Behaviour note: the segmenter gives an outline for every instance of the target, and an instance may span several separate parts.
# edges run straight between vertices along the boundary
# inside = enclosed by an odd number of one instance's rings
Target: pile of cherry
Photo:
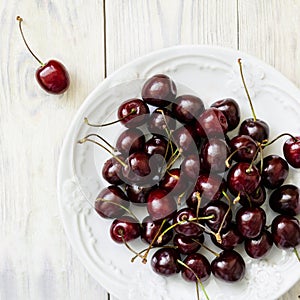
[[[146,264],[149,252],[154,252],[151,259],[151,266],[156,273],[167,276],[180,272],[185,280],[196,282],[197,287],[210,277],[211,273],[217,278],[229,282],[241,281],[245,273],[245,263],[243,257],[234,248],[243,243],[246,253],[251,257],[257,259],[265,257],[274,244],[281,249],[292,249],[299,259],[296,247],[300,242],[300,228],[297,216],[300,212],[299,188],[291,184],[283,184],[289,173],[289,165],[295,168],[300,168],[300,138],[284,133],[269,141],[269,127],[266,122],[257,118],[244,79],[241,60],[239,60],[241,76],[253,115],[245,120],[240,121],[240,107],[234,99],[225,99],[214,102],[209,108],[205,108],[203,101],[194,95],[178,95],[175,83],[166,75],[158,74],[148,79],[143,85],[140,99],[135,98],[122,102],[118,109],[118,119],[126,128],[119,136],[114,147],[99,134],[91,134],[81,139],[78,143],[93,142],[113,155],[103,165],[102,176],[110,185],[101,190],[95,202],[95,209],[101,217],[114,219],[110,228],[111,238],[118,243],[122,243],[135,254],[132,261],[139,257]],[[264,157],[264,149],[285,136],[283,148],[284,158],[275,154]],[[148,244],[147,248],[140,252],[135,251],[128,243],[139,237]],[[144,206],[149,214],[141,222],[134,213],[133,205]],[[215,254],[215,258],[211,261],[198,251],[201,247]],[[220,249],[219,253],[207,247],[204,240],[209,238]],[[275,217],[267,223],[266,210],[272,210]],[[115,124],[92,124],[85,118],[87,125],[98,127]],[[231,138],[228,134],[234,130],[239,133]]]

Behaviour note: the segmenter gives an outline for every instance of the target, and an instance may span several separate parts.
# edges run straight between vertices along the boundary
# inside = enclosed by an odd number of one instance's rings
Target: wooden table
[[[1,0],[0,69],[0,99],[1,107],[0,130],[0,196],[1,206],[0,229],[0,300],[27,299],[64,299],[113,299],[86,271],[72,250],[66,238],[59,215],[56,188],[57,164],[63,139],[75,113],[86,97],[105,77],[129,61],[155,50],[179,44],[210,44],[240,49],[265,61],[280,71],[300,88],[300,1],[294,0],[126,0]],[[18,31],[18,25],[15,19],[18,14],[24,18],[23,28],[29,44],[42,60],[57,58],[65,64],[70,72],[72,82],[69,91],[61,96],[48,95],[40,89],[34,78],[35,71],[38,65],[25,48]],[[299,284],[280,299],[289,300],[297,299],[300,294]]]

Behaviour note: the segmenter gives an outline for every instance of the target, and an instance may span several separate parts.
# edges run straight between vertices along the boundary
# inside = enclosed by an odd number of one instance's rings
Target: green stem
[[[298,252],[295,246],[294,250],[293,250],[299,262],[300,262],[300,257]]]

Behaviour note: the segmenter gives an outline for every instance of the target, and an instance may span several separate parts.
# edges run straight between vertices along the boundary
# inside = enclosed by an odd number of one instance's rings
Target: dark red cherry
[[[265,257],[270,251],[273,245],[273,238],[270,232],[266,230],[263,230],[261,234],[256,238],[252,239],[246,239],[244,245],[246,253],[251,257],[257,259]]]
[[[269,155],[263,159],[263,166],[261,174],[261,177],[262,183],[266,188],[271,189],[275,189],[282,185],[287,177],[289,173],[289,167],[287,162],[281,157],[277,155]],[[260,163],[258,163],[257,167],[259,168]]]
[[[56,60],[50,60],[46,63],[43,63],[32,51],[29,47],[26,41],[23,33],[21,24],[23,20],[20,16],[17,16],[17,20],[19,23],[19,28],[24,42],[27,48],[34,58],[39,62],[41,66],[36,70],[35,76],[37,81],[42,88],[47,92],[53,94],[61,94],[65,92],[69,87],[70,83],[70,79],[68,71],[62,63]]]
[[[184,176],[186,176],[191,179],[197,178],[199,176],[200,170],[200,158],[198,154],[199,153],[194,153],[186,155],[181,164],[181,170]]]
[[[227,227],[226,229],[221,230],[220,234],[221,240],[221,242],[218,242],[215,235],[211,234],[211,239],[214,244],[220,248],[224,250],[233,250],[236,246],[244,241],[243,237],[237,229],[236,224],[234,223],[230,223]]]
[[[174,168],[167,171],[164,176],[161,180],[159,184],[160,187],[170,192],[171,190],[173,195],[178,194],[180,194],[186,190],[188,186],[188,180],[181,174],[181,170],[178,168]]]
[[[148,140],[145,144],[145,146],[144,151],[151,156],[156,154],[161,156],[167,160],[170,158],[171,152],[171,146],[169,142],[162,136],[154,136]],[[175,150],[175,146],[173,144],[173,146]]]
[[[208,172],[217,173],[221,173],[225,171],[226,167],[225,162],[227,158],[229,155],[229,148],[225,140],[217,138],[210,138],[202,146],[200,155],[201,157],[201,168],[206,171]]]
[[[225,250],[219,254],[219,256],[214,259],[211,263],[211,269],[215,277],[221,280],[228,282],[235,282],[240,280],[244,278],[245,272],[245,264],[244,260],[241,255],[237,252],[233,250]]]
[[[242,207],[237,211],[236,216],[236,221],[237,227],[242,236],[246,238],[251,239],[258,237],[261,233],[266,223],[266,214],[264,210],[262,208],[258,207]]]
[[[161,222],[154,222],[150,216],[148,216],[143,219],[142,223],[141,236],[142,240],[149,244],[151,244],[154,239],[154,238],[158,238],[159,234],[163,232],[168,228],[170,227],[170,223],[166,222],[163,226]],[[168,230],[160,237],[162,237],[160,241],[156,240],[153,244],[154,247],[161,246],[165,245],[170,242],[173,236],[173,230]]]
[[[256,166],[250,164],[245,162],[237,163],[230,168],[227,177],[227,185],[229,190],[232,194],[236,196],[240,194],[243,196],[248,194],[252,194],[258,187],[261,181],[260,173]]]
[[[261,143],[269,139],[269,127],[267,123],[263,121],[258,119],[254,120],[253,118],[249,118],[249,119],[244,120],[240,126],[239,131],[239,135],[247,135],[251,137],[254,141]]]
[[[124,193],[119,187],[115,186],[109,186],[105,188],[98,194],[98,195],[94,205],[97,212],[101,217],[106,218],[116,218],[121,216],[126,212],[123,208],[128,208],[130,204],[127,197]]]
[[[240,119],[240,109],[238,104],[234,99],[228,98],[226,99],[220,100],[213,103],[211,106],[217,108],[222,111],[225,116],[227,120],[228,126],[228,131],[232,131],[234,129],[239,125]]]
[[[271,195],[269,199],[269,204],[272,209],[276,212],[287,215],[291,216],[295,216],[299,214],[300,214],[300,192],[298,187],[294,185],[290,184],[286,184],[288,185],[283,185],[274,191]]]
[[[290,138],[284,143],[283,150],[285,158],[290,165],[295,168],[300,168],[300,136],[298,136],[294,138]]]
[[[116,158],[112,157],[105,162],[102,169],[102,177],[108,182],[113,185],[119,185],[123,183],[122,174],[122,166],[121,164]],[[122,155],[117,155],[116,157],[123,161],[125,160]]]
[[[178,262],[179,259],[180,261],[180,255],[178,251],[176,249],[172,248],[161,248],[154,253],[151,260],[151,266],[154,271],[155,272],[161,275],[168,276],[175,274],[180,272],[180,266]]]
[[[142,97],[145,102],[151,105],[159,107],[164,107],[168,105],[173,102],[176,96],[177,91],[176,86],[172,79],[166,75],[161,74],[157,74],[148,79],[143,86],[142,91]]]
[[[224,114],[219,109],[215,108],[207,108],[197,119],[196,127],[198,135],[203,138],[207,137],[224,136],[224,135],[228,130],[228,125],[227,120]]]
[[[251,162],[256,159],[258,152],[258,147],[257,142],[254,141],[250,136],[244,135],[239,135],[232,138],[229,143],[231,149],[231,153],[234,153],[232,157],[235,161],[240,162]]]
[[[111,225],[110,230],[110,235],[113,240],[118,243],[121,243],[128,242],[137,238],[140,236],[140,224],[133,218],[129,216],[122,216],[121,218],[115,219]]]
[[[204,229],[200,227],[196,219],[197,216],[195,211],[189,208],[182,208],[182,209],[178,211],[175,215],[173,219],[173,224],[179,224],[174,228],[176,232],[182,234],[186,236],[191,236],[195,237],[200,235],[203,233]]]
[[[135,204],[143,204],[147,202],[147,197],[149,193],[153,188],[152,186],[148,187],[144,187],[136,184],[132,184],[132,185],[127,184],[125,187],[125,190],[129,201]]]
[[[299,220],[293,217],[284,215],[279,215],[273,219],[271,227],[271,230],[274,242],[277,247],[281,249],[285,249],[294,248],[300,244],[300,231]]]
[[[172,140],[176,146],[180,149],[185,153],[198,153],[198,146],[200,141],[198,135],[197,137],[196,127],[190,124],[177,128],[173,133],[172,136]]]
[[[184,260],[183,262],[186,266],[190,267],[189,268],[182,266],[182,270],[181,273],[183,278],[187,281],[191,281],[196,282],[200,279],[201,283],[205,281],[210,277],[211,271],[210,263],[209,262],[205,256],[199,253],[189,254]]]
[[[127,156],[133,153],[134,152],[141,151],[144,149],[145,141],[145,136],[141,130],[137,128],[128,128],[128,129],[122,132],[119,136],[116,142],[116,149],[122,154]]]
[[[201,248],[201,244],[205,243],[204,242],[204,235],[202,234],[197,237],[189,237],[185,235],[181,234],[177,234],[174,236],[173,243],[176,248],[177,246],[177,248],[180,253],[185,255],[195,253]]]
[[[198,97],[191,95],[181,95],[174,100],[176,101],[172,103],[172,111],[175,118],[180,122],[185,124],[194,121],[204,110],[205,109],[203,101]]]
[[[221,225],[224,230],[230,225],[232,218],[232,212],[227,203],[218,200],[216,201],[210,201],[206,206],[204,209],[203,215],[208,217],[212,215],[212,219],[205,220],[205,222],[209,228],[216,232],[220,229]]]
[[[263,205],[266,199],[266,190],[263,185],[259,185],[259,186],[252,194],[248,195],[240,196],[240,198],[239,202],[242,206],[249,207],[258,207]]]
[[[146,103],[142,100],[137,98],[132,98],[121,103],[121,105],[119,106],[117,114],[120,121],[125,127],[132,128],[142,125],[146,122],[149,116],[149,108]]]
[[[176,202],[170,194],[165,190],[158,188],[156,188],[151,191],[148,195],[147,200],[147,209],[149,214],[152,218],[155,221],[172,218],[175,213],[176,213],[177,209],[177,204]]]

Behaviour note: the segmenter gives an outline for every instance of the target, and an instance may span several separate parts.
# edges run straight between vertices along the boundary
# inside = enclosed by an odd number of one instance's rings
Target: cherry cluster
[[[300,138],[285,133],[270,141],[268,124],[256,117],[243,75],[241,60],[239,60],[241,75],[252,111],[253,116],[241,121],[240,107],[236,101],[230,98],[217,101],[207,108],[199,97],[187,94],[178,96],[176,85],[170,77],[160,74],[151,77],[144,84],[141,91],[141,99],[136,98],[125,101],[118,107],[118,121],[126,127],[113,146],[99,135],[91,133],[78,142],[92,142],[105,149],[113,156],[103,164],[102,175],[109,185],[100,191],[95,202],[95,209],[101,217],[114,219],[110,228],[111,238],[118,243],[122,243],[136,255],[132,259],[141,258],[145,264],[150,251],[154,251],[151,261],[151,266],[156,273],[167,276],[180,272],[185,280],[195,282],[203,287],[202,283],[210,277],[211,273],[217,278],[229,282],[241,281],[245,273],[245,261],[234,247],[243,243],[246,252],[250,257],[258,259],[267,256],[273,244],[282,249],[294,249],[297,256],[296,246],[300,244],[300,225],[296,217],[300,212],[299,188],[291,184],[283,184],[289,173],[289,165],[295,168],[300,168]],[[264,157],[264,150],[283,136],[288,136],[283,146],[284,158],[275,154]],[[139,253],[130,247],[129,242],[140,237],[149,246]],[[141,221],[135,215],[131,205],[145,206],[148,215]],[[207,247],[205,241],[208,237],[220,249],[219,254]],[[213,253],[215,257],[211,262],[198,250],[204,248]],[[268,209],[272,209],[275,216],[267,225],[266,213],[262,206]],[[105,124],[92,124],[85,118],[87,125],[98,127],[111,125],[115,122]]]

